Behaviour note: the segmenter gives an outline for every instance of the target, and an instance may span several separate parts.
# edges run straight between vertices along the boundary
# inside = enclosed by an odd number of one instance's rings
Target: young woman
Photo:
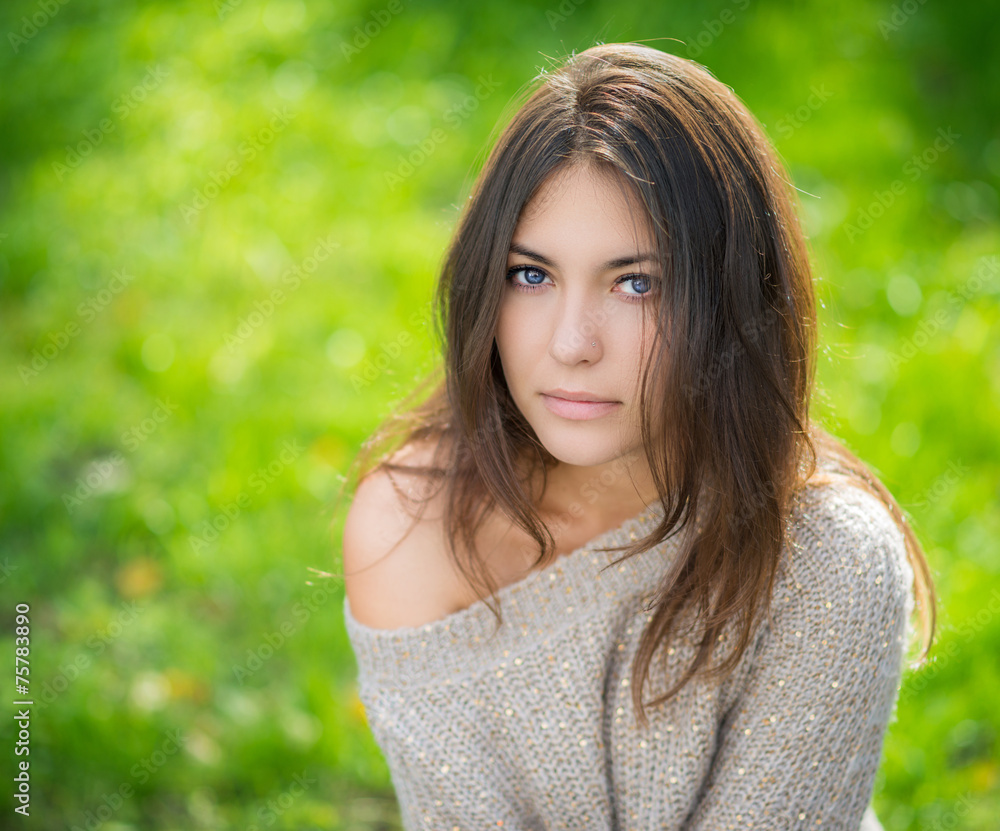
[[[918,599],[924,659],[934,631],[934,586],[921,547],[893,497],[864,464],[808,418],[817,347],[814,291],[792,187],[763,130],[732,91],[697,64],[644,46],[606,44],[575,54],[536,86],[496,142],[466,206],[445,262],[436,298],[444,367],[367,443],[343,536],[346,626],[360,668],[359,689],[373,734],[385,755],[407,829],[880,829],[870,804],[886,728],[894,709]]]

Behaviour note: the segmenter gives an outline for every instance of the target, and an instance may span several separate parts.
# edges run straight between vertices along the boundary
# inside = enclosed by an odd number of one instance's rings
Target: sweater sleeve
[[[778,570],[770,616],[743,689],[722,720],[710,771],[684,828],[690,831],[753,827],[784,831],[792,829],[859,829],[872,796],[885,733],[895,709],[913,602],[913,573],[906,555],[904,537],[881,502],[867,492],[856,492],[815,513],[796,532],[786,570]]]

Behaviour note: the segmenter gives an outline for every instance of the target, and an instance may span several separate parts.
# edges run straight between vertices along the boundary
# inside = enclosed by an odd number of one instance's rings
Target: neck
[[[632,455],[594,466],[575,466],[560,462],[548,471],[547,482],[542,493],[540,472],[535,478],[532,492],[533,500],[542,515],[561,516],[568,512],[600,527],[615,525],[642,512],[646,507],[659,499],[647,465]]]

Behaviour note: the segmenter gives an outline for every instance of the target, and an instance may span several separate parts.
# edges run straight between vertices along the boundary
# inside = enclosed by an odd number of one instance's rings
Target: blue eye
[[[641,290],[637,290],[634,296],[638,297],[642,297],[647,295],[653,293],[653,281],[649,276],[643,275],[627,275],[616,281],[616,284],[621,284],[629,282],[633,283],[634,289],[637,283],[642,286]]]
[[[540,287],[547,275],[539,268],[531,266],[517,266],[508,270],[507,275],[507,280],[516,288],[520,290],[533,291],[536,287]],[[529,280],[529,284],[520,283],[512,279],[514,275],[522,272],[529,273],[533,276]],[[531,282],[533,278],[538,278],[538,282]]]

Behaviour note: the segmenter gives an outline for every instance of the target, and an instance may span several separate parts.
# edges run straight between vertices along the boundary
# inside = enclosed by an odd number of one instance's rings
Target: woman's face
[[[651,344],[643,342],[642,324],[646,320],[646,341],[652,341],[655,328],[653,306],[659,283],[654,241],[641,205],[633,195],[587,164],[558,169],[525,207],[514,232],[507,262],[507,282],[503,291],[496,340],[505,378],[515,403],[547,450],[563,464],[584,467],[602,466],[634,452],[640,445],[638,381]],[[566,401],[561,394],[581,393],[591,403]]]

